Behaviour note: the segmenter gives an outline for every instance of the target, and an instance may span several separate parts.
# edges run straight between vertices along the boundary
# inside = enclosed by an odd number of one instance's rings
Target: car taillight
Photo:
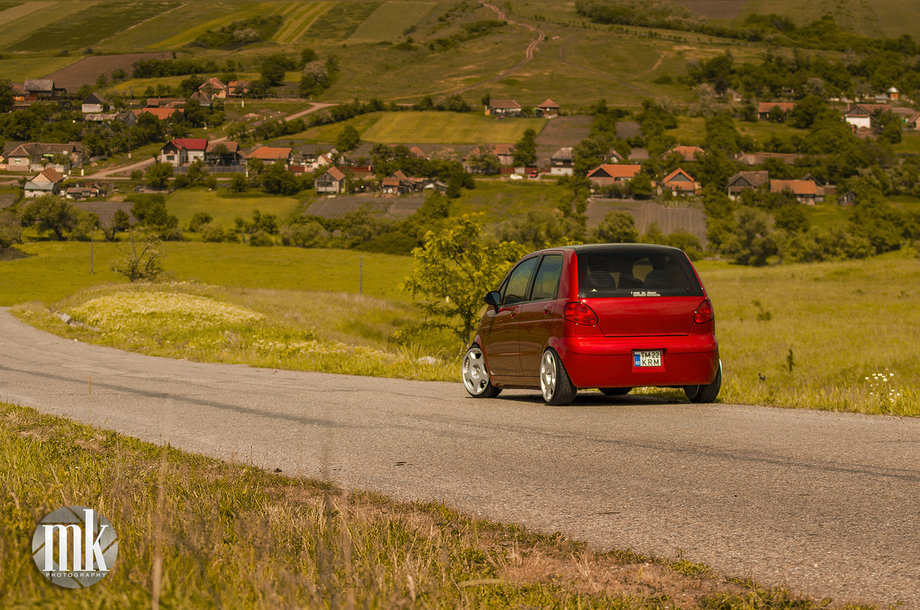
[[[569,321],[582,325],[593,326],[599,322],[596,313],[588,306],[581,302],[569,302],[566,306],[564,312],[564,318]]]
[[[694,322],[698,324],[703,324],[711,322],[714,320],[714,313],[712,305],[709,300],[705,300],[696,310],[694,313]]]

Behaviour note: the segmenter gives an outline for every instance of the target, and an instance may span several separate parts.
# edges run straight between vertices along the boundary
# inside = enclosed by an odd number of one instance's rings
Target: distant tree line
[[[694,32],[717,37],[765,43],[781,46],[842,51],[868,52],[891,51],[911,56],[920,53],[920,46],[907,34],[894,38],[876,38],[861,36],[841,29],[831,14],[827,14],[805,26],[797,26],[790,18],[774,14],[748,16],[738,27],[716,24],[696,17],[685,8],[669,3],[652,0],[576,0],[575,7],[577,13],[601,24],[642,27]]]

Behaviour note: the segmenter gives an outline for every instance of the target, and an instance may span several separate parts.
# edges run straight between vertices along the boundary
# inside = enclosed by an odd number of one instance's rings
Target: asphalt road
[[[625,548],[672,557],[681,549],[687,559],[708,563],[721,572],[842,601],[906,602],[907,607],[920,607],[920,420],[724,405],[659,404],[640,398],[608,399],[586,392],[571,407],[545,407],[535,393],[515,392],[494,400],[468,399],[460,383],[430,383],[291,372],[160,359],[63,340],[28,327],[1,310],[0,323],[0,398],[142,438],[213,456],[248,461],[265,468],[332,480],[344,486],[378,491],[395,498],[442,500],[454,507],[497,520],[520,523],[542,531],[561,531],[602,548]]]

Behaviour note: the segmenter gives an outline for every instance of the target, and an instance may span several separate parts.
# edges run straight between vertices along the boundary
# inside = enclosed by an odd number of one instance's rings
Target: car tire
[[[721,388],[722,378],[722,367],[720,362],[714,379],[711,383],[703,385],[685,386],[684,390],[687,397],[692,403],[711,403],[715,401]]]
[[[630,387],[613,387],[609,388],[599,388],[600,392],[606,396],[622,396],[627,394],[634,388]]]
[[[502,391],[491,383],[491,379],[485,364],[483,352],[477,344],[472,344],[464,355],[461,366],[461,377],[465,388],[470,395],[475,398],[491,398],[496,396]]]
[[[551,349],[546,349],[541,357],[540,376],[540,387],[543,398],[546,403],[552,405],[567,405],[573,401],[577,393],[577,389],[573,386],[557,353]]]

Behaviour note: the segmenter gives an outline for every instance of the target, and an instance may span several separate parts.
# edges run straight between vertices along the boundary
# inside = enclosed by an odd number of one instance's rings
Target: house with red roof
[[[183,112],[182,108],[151,107],[146,107],[142,109],[136,109],[131,111],[135,116],[136,118],[140,118],[141,114],[147,113],[151,114],[161,121],[169,119],[176,113]]]
[[[819,202],[824,202],[826,191],[825,187],[818,184],[811,178],[791,180],[770,179],[770,189],[771,193],[775,193],[790,192],[796,199],[800,203],[808,205],[814,205]]]
[[[293,149],[290,147],[280,147],[260,146],[255,148],[246,155],[246,159],[258,159],[267,164],[279,162],[284,163],[286,167],[291,165]]]
[[[680,155],[683,161],[689,162],[698,160],[705,154],[705,150],[698,146],[687,146],[679,145],[668,150],[665,156],[677,153],[676,154]]]
[[[641,165],[635,164],[604,164],[588,172],[587,177],[591,184],[597,187],[604,187],[619,183],[625,183],[631,180],[641,172]]]
[[[769,101],[767,102],[759,102],[757,111],[759,120],[769,120],[771,113],[779,113],[785,116],[789,114],[795,108],[796,104],[792,102],[777,102]]]
[[[171,140],[164,145],[161,149],[159,157],[159,162],[168,163],[176,167],[185,166],[197,160],[204,160],[206,151],[208,146],[208,140],[204,138],[180,138]]]
[[[488,106],[486,108],[485,114],[489,116],[505,117],[510,116],[520,116],[522,113],[522,109],[521,105],[512,99],[490,99]]]
[[[662,180],[662,184],[659,188],[660,192],[669,191],[674,195],[693,195],[697,193],[700,188],[700,186],[691,175],[681,168],[677,168],[669,174]]]
[[[545,118],[553,118],[559,115],[560,107],[561,106],[548,97],[545,101],[535,107],[536,113]]]
[[[45,195],[60,195],[61,187],[65,177],[52,168],[46,168],[28,180],[24,186],[24,198],[33,198]]]

